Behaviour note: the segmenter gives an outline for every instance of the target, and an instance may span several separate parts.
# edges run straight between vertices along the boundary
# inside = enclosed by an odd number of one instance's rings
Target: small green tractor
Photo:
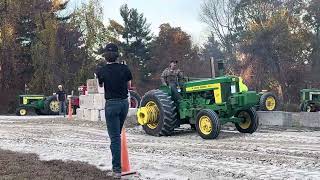
[[[300,106],[300,110],[306,112],[315,112],[320,111],[320,89],[302,89],[301,91],[300,89],[301,102]]]
[[[16,114],[19,116],[24,116],[28,115],[30,111],[34,111],[36,114],[41,115],[58,115],[59,113],[59,103],[56,98],[56,96],[52,96],[46,97],[42,95],[20,95],[19,98],[19,106],[16,110]]]
[[[221,126],[229,122],[235,124],[236,129],[242,133],[253,133],[257,130],[259,123],[257,114],[254,107],[260,102],[260,95],[254,91],[241,91],[241,79],[235,76],[222,76],[222,77],[198,80],[182,82],[178,90],[180,98],[174,98],[172,89],[168,86],[162,86],[158,89],[147,92],[142,99],[137,113],[138,123],[142,125],[145,132],[150,135],[157,136],[167,136],[172,134],[176,128],[183,124],[190,124],[198,133],[203,139],[214,139],[218,137]]]

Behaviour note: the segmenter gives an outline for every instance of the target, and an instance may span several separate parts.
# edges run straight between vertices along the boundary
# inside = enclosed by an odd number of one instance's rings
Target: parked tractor
[[[25,116],[29,114],[31,112],[29,111],[34,111],[36,114],[41,115],[58,115],[59,113],[59,103],[56,98],[56,96],[52,96],[46,97],[42,95],[20,95],[19,98],[19,106],[16,110],[16,114],[20,116]]]
[[[190,124],[198,133],[203,139],[214,139],[218,137],[221,126],[229,122],[235,124],[236,129],[242,133],[254,133],[258,127],[258,117],[255,109],[255,105],[259,104],[259,94],[254,91],[240,91],[240,78],[233,76],[222,76],[222,77],[191,81],[186,80],[178,87],[180,98],[173,97],[172,89],[168,86],[162,86],[158,89],[152,90],[146,93],[142,98],[141,103],[137,113],[138,123],[142,125],[145,132],[150,135],[157,136],[167,136],[172,134],[176,128],[183,124]]]
[[[301,99],[300,110],[306,112],[315,112],[320,111],[320,90],[318,89],[303,89],[301,90],[300,91]]]

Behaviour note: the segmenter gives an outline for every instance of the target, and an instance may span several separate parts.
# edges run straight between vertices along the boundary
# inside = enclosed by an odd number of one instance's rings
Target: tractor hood
[[[221,76],[223,77],[205,79],[203,80],[190,81],[184,84],[185,88],[186,88],[186,92],[193,92],[202,91],[211,90],[215,89],[215,84],[224,83],[237,83],[239,82],[239,78],[235,76]]]

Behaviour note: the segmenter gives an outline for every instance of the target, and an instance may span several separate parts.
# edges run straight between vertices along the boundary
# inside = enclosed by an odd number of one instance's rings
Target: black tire
[[[194,124],[190,124],[192,130],[196,130],[196,125]]]
[[[305,111],[305,109],[304,105],[305,107],[304,103],[301,103],[300,106],[300,110],[301,112]]]
[[[259,104],[259,110],[262,111],[276,111],[278,107],[278,102],[279,102],[275,94],[271,92],[267,92],[265,93],[260,97]],[[273,98],[275,102],[275,104],[270,106],[274,106],[272,107],[268,107],[267,99],[269,98]]]
[[[218,115],[213,110],[209,109],[202,109],[204,110],[200,110],[196,118],[196,122],[195,127],[196,125],[196,130],[200,136],[204,139],[213,139],[217,138],[220,132],[221,127]],[[205,125],[199,125],[204,121],[208,121],[205,123],[210,123],[210,128],[205,131],[206,128],[209,128]]]
[[[242,133],[250,133],[250,134],[254,133],[257,129],[259,125],[259,118],[258,118],[256,110],[254,108],[250,108],[250,109],[239,111],[236,113],[235,117],[241,117],[245,118],[245,122],[241,123],[242,124],[236,123],[235,125],[238,131]]]
[[[316,112],[317,110],[314,104],[310,103],[308,103],[303,106],[303,111],[306,112]]]
[[[28,109],[24,107],[18,107],[16,110],[16,115],[19,116],[24,116],[28,115]],[[24,112],[26,113],[21,113]]]
[[[139,94],[137,92],[133,91],[129,91],[130,95],[130,101],[134,101],[135,102],[131,102],[130,107],[131,108],[139,108],[140,106],[141,98]]]
[[[56,96],[51,96],[47,97],[44,101],[44,109],[45,107],[44,112],[45,110],[46,114],[51,115],[59,115],[59,104],[57,104],[57,102],[59,103]],[[53,102],[55,104],[54,107],[50,106]]]
[[[176,125],[178,120],[177,115],[177,111],[176,107],[171,99],[171,97],[162,91],[160,90],[152,90],[148,92],[142,97],[141,103],[141,107],[145,107],[146,106],[148,102],[154,102],[157,106],[159,110],[158,119],[157,117],[158,123],[157,122],[152,128],[152,124],[143,125],[143,128],[146,133],[150,135],[157,136],[168,136],[172,134]]]

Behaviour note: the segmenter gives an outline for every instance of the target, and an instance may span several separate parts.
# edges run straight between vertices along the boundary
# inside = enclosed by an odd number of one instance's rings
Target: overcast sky
[[[137,8],[139,13],[143,13],[146,18],[147,18],[147,22],[151,24],[151,29],[154,34],[157,35],[159,31],[160,24],[165,23],[170,23],[170,25],[176,27],[178,26],[188,33],[192,36],[192,40],[196,43],[202,43],[205,39],[207,34],[206,29],[206,25],[200,22],[199,18],[200,6],[202,0],[101,0],[104,11],[104,20],[107,25],[109,19],[114,19],[117,21],[122,23],[122,19],[119,12],[120,5],[127,3],[130,8]],[[81,2],[85,2],[87,0],[71,0],[70,7],[72,8],[78,6],[80,6]]]

